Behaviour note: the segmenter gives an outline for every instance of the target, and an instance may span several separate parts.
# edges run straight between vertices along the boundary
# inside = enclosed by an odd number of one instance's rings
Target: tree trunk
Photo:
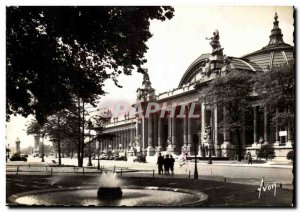
[[[84,152],[84,126],[85,122],[84,115],[84,102],[82,102],[82,126],[81,141],[81,163],[83,166]]]
[[[61,154],[60,139],[60,117],[59,119],[60,114],[58,114],[57,125],[58,123],[58,164],[61,165]]]
[[[81,123],[81,114],[80,103],[80,99],[78,95],[78,138],[77,153],[78,163],[78,167],[82,167],[83,163],[82,165],[81,152],[81,129],[80,131]]]

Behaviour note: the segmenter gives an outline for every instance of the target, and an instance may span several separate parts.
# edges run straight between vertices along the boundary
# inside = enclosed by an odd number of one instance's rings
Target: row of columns
[[[135,128],[115,131],[117,137],[112,141],[103,141],[103,149],[120,149],[120,143],[122,150],[129,148],[129,143],[138,136],[140,139],[140,146],[146,155],[154,155],[156,151],[162,151],[167,141],[164,136],[163,121],[167,119],[168,130],[167,136],[170,140],[170,144],[177,147],[177,153],[180,153],[181,147],[176,137],[177,124],[176,117],[170,117],[160,118],[159,114],[151,114],[148,118],[144,117],[136,119]],[[212,131],[210,135],[211,139],[209,142],[204,144],[210,147],[213,146],[215,150],[214,155],[219,156],[229,156],[227,150],[232,148],[230,133],[230,129],[227,127],[223,128],[223,132],[219,132],[218,128],[218,124],[221,120],[218,116],[218,112],[222,112],[223,119],[229,118],[225,108],[212,107],[207,109],[204,103],[202,103],[200,113],[200,129],[197,130],[193,129],[193,119],[188,117],[189,105],[185,105],[185,115],[183,118],[182,125],[183,129],[180,129],[183,134],[182,137],[183,138],[182,145],[186,147],[189,152],[192,142],[193,134],[201,132],[199,139],[203,146],[205,128],[205,124],[210,125]],[[258,107],[256,106],[252,109],[254,110],[253,121],[253,132],[254,144],[258,144]],[[268,130],[269,124],[267,110],[264,108],[263,123],[263,139],[265,143],[269,141],[268,134]],[[246,133],[245,126],[245,117],[243,117],[243,122],[241,129],[242,145],[244,145]],[[287,138],[288,142],[292,142],[292,133],[291,126],[290,123],[287,127]],[[276,122],[276,142],[279,141],[279,126]],[[219,142],[219,137],[223,133],[223,141]],[[200,150],[198,154],[202,154]]]
[[[137,133],[141,135],[142,141],[142,149],[146,152],[147,150],[147,155],[151,155],[155,154],[155,151],[161,151],[163,146],[166,146],[166,139],[163,138],[163,120],[167,118],[168,131],[167,136],[170,140],[171,145],[177,146],[177,151],[181,149],[181,147],[178,147],[178,141],[176,137],[177,124],[176,117],[171,117],[161,118],[156,114],[151,114],[148,118],[144,117],[137,119],[136,125],[136,129]],[[200,141],[203,141],[204,132],[207,121],[205,104],[203,102],[201,105],[201,112],[200,117],[201,129],[197,130],[197,132],[193,132],[193,119],[188,117],[189,113],[189,105],[185,105],[185,115],[183,118],[183,130],[182,128],[183,136],[183,144],[189,152],[192,142],[193,134],[201,132],[201,136],[199,138]],[[214,119],[214,123],[211,116],[210,125],[214,125],[213,132],[215,134],[211,134],[212,138],[213,136],[212,144],[218,145],[218,112],[217,107],[213,107]],[[224,133],[224,138],[226,138],[226,141],[229,142],[229,132],[225,130]]]
[[[130,145],[130,142],[134,140],[136,135],[136,129],[134,128],[128,128],[130,129],[118,130],[109,133],[115,134],[115,138],[112,140],[104,140],[100,146],[101,149],[104,150],[124,150],[129,149]]]
[[[254,114],[253,125],[253,131],[254,145],[256,145],[259,143],[258,132],[258,122],[257,124],[258,116],[258,106],[254,106],[253,109]],[[266,107],[264,107],[263,122],[263,127],[264,131],[263,134],[263,140],[265,144],[269,143],[268,129],[269,125],[268,115]],[[287,132],[287,142],[290,146],[293,140],[293,137],[291,125],[288,121],[288,123],[284,130]],[[280,141],[279,133],[280,129],[279,125],[276,121],[275,126],[275,144],[279,145]],[[276,109],[276,113],[278,113],[278,109]]]

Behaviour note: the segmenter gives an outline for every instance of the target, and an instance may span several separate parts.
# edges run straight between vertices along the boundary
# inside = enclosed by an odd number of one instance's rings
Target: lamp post
[[[99,152],[100,148],[100,140],[98,140],[98,146],[97,150],[98,154],[98,159],[97,170],[100,170],[100,158],[99,160],[100,150]]]
[[[45,162],[44,157],[44,140],[45,134],[43,134],[42,137],[42,158],[41,162]]]
[[[92,123],[90,119],[88,122],[89,133],[89,137],[88,150],[88,156],[89,158],[87,166],[92,166],[91,155],[91,144],[90,139],[91,141],[90,137],[91,139],[91,131]]]
[[[9,151],[10,152],[9,144],[8,144],[6,149],[6,153],[7,157],[6,158],[6,163],[7,161],[10,157]]]
[[[194,149],[195,153],[195,162],[194,175],[194,179],[198,179],[198,175],[197,164],[197,147],[199,142],[198,137],[197,133],[196,135],[195,133],[193,136]]]

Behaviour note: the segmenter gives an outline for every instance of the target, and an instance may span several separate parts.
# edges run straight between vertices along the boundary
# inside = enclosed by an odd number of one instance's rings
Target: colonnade
[[[124,150],[128,150],[130,147],[130,142],[134,140],[136,136],[136,130],[134,126],[130,126],[130,128],[124,129],[120,129],[110,130],[109,134],[110,133],[116,135],[114,136],[116,137],[111,140],[107,139],[103,141],[100,145],[100,148],[105,151],[110,150],[119,150],[123,151]]]
[[[228,114],[225,108],[209,107],[202,103],[197,103],[195,112],[193,113],[194,117],[190,117],[189,111],[191,103],[182,106],[185,110],[184,114],[179,114],[179,110],[175,110],[174,116],[172,116],[170,110],[161,118],[161,111],[152,114],[148,117],[137,117],[131,125],[116,127],[116,129],[109,129],[110,133],[113,133],[117,136],[112,140],[105,140],[101,145],[101,149],[106,150],[129,150],[131,141],[136,140],[139,142],[138,146],[145,155],[152,156],[161,151],[170,151],[179,154],[185,150],[189,156],[194,154],[193,134],[197,134],[199,139],[198,148],[198,156],[208,156],[208,150],[212,152],[212,156],[225,157],[231,157],[235,150],[237,143],[234,132],[228,127],[224,127],[218,126],[221,122],[228,118]],[[258,113],[258,106],[253,106],[253,123],[251,123],[253,130],[253,135],[249,135],[245,125],[246,119],[243,115],[240,129],[241,137],[241,143],[243,149],[248,145],[256,145],[260,143],[262,138],[264,143],[271,143],[269,136],[270,121],[266,109],[262,110],[264,114]],[[287,141],[292,143],[292,132],[290,125],[286,126],[287,136]],[[280,127],[276,122],[276,132],[275,144],[280,142],[279,133]],[[205,147],[206,151],[202,151]]]

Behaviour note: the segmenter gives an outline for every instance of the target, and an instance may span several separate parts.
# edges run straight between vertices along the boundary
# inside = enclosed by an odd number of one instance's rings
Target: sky
[[[211,52],[211,47],[205,37],[211,37],[214,30],[218,29],[220,36],[220,42],[225,55],[239,57],[260,49],[268,44],[270,32],[273,27],[274,15],[276,10],[278,14],[279,25],[282,31],[284,41],[289,44],[293,45],[293,34],[294,28],[293,11],[293,7],[276,7],[272,6],[258,7],[219,7],[213,6],[209,7],[199,6],[175,6],[175,15],[171,20],[167,20],[163,22],[155,20],[150,23],[150,31],[153,35],[147,42],[148,50],[145,55],[147,62],[144,66],[148,70],[152,86],[156,91],[157,94],[170,90],[177,87],[184,73],[190,64],[198,57],[202,54]],[[121,89],[115,86],[112,81],[107,81],[104,89],[109,93],[102,98],[99,108],[119,102],[126,102],[132,105],[135,101],[137,88],[141,86],[143,76],[135,71],[131,76],[120,75],[119,82],[123,87]],[[9,143],[11,147],[14,147],[16,138],[19,137],[21,141],[21,148],[31,145],[33,147],[33,136],[26,136],[26,123],[30,120],[20,117],[12,117],[10,122],[6,124],[6,143]]]

